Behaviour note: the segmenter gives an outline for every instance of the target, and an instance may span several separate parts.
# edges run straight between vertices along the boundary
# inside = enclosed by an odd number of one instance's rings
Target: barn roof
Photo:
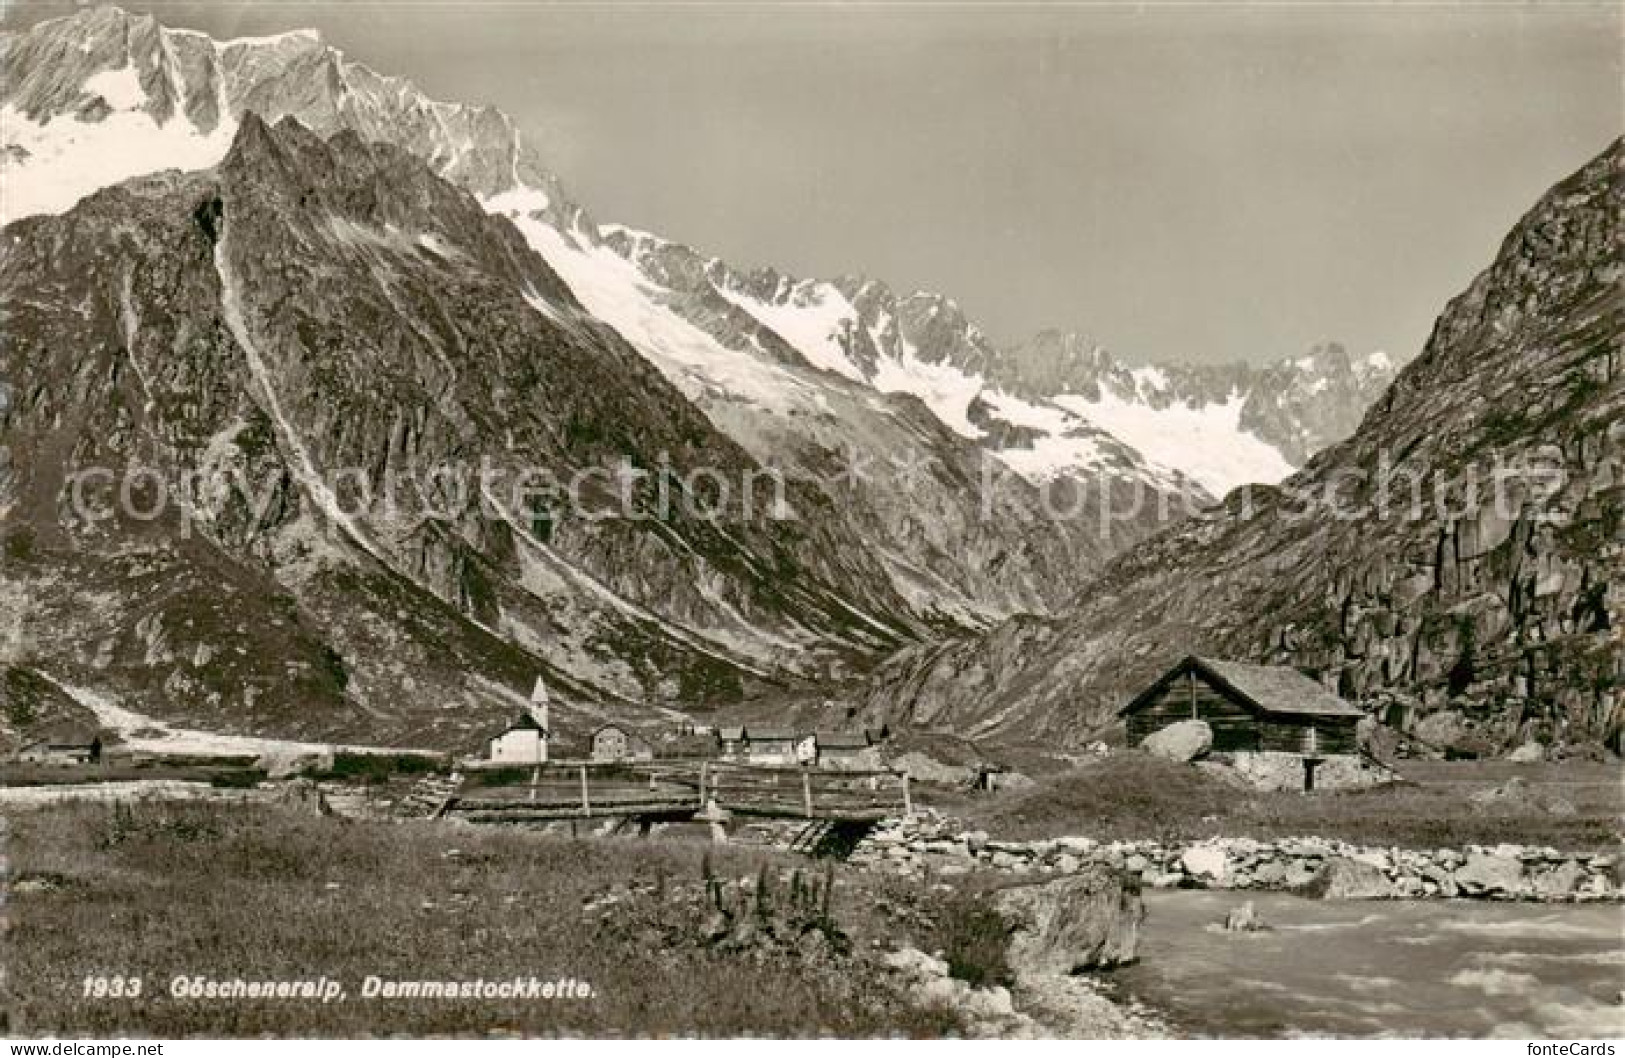
[[[1341,698],[1317,681],[1290,667],[1253,664],[1194,656],[1186,658],[1119,711],[1121,715],[1132,712],[1163,690],[1169,682],[1188,671],[1194,670],[1210,683],[1239,697],[1259,711],[1278,715],[1344,717],[1358,718],[1364,715],[1360,709]]]
[[[748,732],[748,741],[795,741],[802,737],[804,737],[789,729],[753,729]]]
[[[870,742],[866,732],[820,732],[815,735],[819,748],[842,749],[863,749],[868,748]]]
[[[100,738],[98,729],[69,721],[51,725],[35,731],[30,739],[24,744],[24,748],[39,746],[68,747],[76,747],[89,746]]]
[[[746,734],[746,729],[742,726],[723,726],[718,729],[718,737],[725,741],[738,741],[743,739]]]

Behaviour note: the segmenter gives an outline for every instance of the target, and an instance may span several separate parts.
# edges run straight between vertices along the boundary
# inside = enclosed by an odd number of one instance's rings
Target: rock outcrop
[[[1022,885],[998,891],[993,905],[1012,927],[1008,956],[1011,965],[1018,973],[1063,974],[1110,968],[1131,963],[1137,958],[1140,928],[1145,912],[1137,884],[1126,885],[1122,873],[1098,865],[1040,885]]]

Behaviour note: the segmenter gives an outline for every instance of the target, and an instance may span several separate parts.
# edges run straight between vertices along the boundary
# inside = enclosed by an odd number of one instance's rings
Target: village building
[[[493,762],[501,763],[532,764],[546,763],[548,756],[549,735],[528,710],[521,712],[509,726],[488,741],[488,757]]]
[[[654,756],[653,750],[645,739],[629,729],[618,724],[608,723],[597,728],[590,737],[590,758],[595,761],[649,760]]]
[[[783,729],[755,729],[746,731],[743,742],[745,749],[745,757],[751,764],[786,767],[798,765],[797,745],[802,740],[795,732]]]
[[[69,724],[63,724],[38,733],[34,739],[20,747],[16,755],[18,762],[66,765],[100,763],[104,743],[93,728]]]
[[[537,678],[528,706],[502,731],[488,740],[488,759],[495,763],[526,764],[539,764],[548,761],[550,706],[550,699],[543,679]]]
[[[1369,784],[1368,768],[1359,753],[1356,728],[1364,713],[1307,675],[1289,667],[1257,665],[1192,656],[1184,659],[1118,711],[1126,724],[1129,743],[1137,745],[1152,734],[1180,721],[1205,721],[1213,735],[1212,753],[1228,760],[1246,778],[1268,788],[1310,789]]]
[[[819,755],[818,735],[811,733],[798,735],[795,745],[796,762],[800,765],[806,767],[817,766]]]
[[[748,734],[744,726],[719,726],[717,730],[717,740],[721,757],[730,760],[738,760],[743,759],[746,753],[746,742]]]
[[[815,736],[817,748],[817,763],[820,768],[830,770],[869,770],[877,768],[879,764],[878,751],[872,744],[867,731],[852,732],[821,732]]]

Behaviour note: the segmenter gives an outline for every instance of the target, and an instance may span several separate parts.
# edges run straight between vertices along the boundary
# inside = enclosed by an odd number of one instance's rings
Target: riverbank
[[[923,817],[886,823],[858,845],[851,858],[855,865],[907,877],[953,877],[983,870],[1022,875],[1048,873],[1067,875],[1096,864],[1131,873],[1147,888],[1283,891],[1365,899],[1433,899],[1474,898],[1562,903],[1616,902],[1625,898],[1620,882],[1620,860],[1616,854],[1569,854],[1555,848],[1510,844],[1422,850],[1357,845],[1316,836],[1260,841],[1247,838],[1219,838],[1194,842],[1102,841],[1080,836],[1022,841],[993,840],[985,831],[965,830],[953,822]]]

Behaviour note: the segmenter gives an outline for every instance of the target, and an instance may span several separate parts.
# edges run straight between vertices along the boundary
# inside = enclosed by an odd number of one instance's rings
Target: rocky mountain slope
[[[1061,741],[1081,737],[1108,721],[1117,705],[1183,654],[1197,652],[1302,666],[1433,745],[1489,751],[1539,736],[1578,742],[1619,739],[1625,699],[1625,314],[1621,311],[1625,144],[1618,142],[1552,190],[1513,228],[1490,267],[1445,308],[1424,350],[1347,441],[1322,453],[1279,487],[1253,487],[1118,558],[1080,597],[1078,611],[1063,620],[1017,619],[986,635],[912,650],[887,668],[869,703],[876,713],[976,734]]]
[[[791,517],[764,503],[708,517],[703,506],[661,502],[660,489],[682,490],[697,468],[738,481],[757,466],[611,330],[589,316],[514,229],[401,150],[344,133],[326,142],[289,119],[273,129],[249,115],[215,171],[147,177],[92,195],[61,217],[39,216],[8,226],[0,270],[5,296],[5,379],[12,393],[0,421],[14,470],[0,499],[6,532],[6,578],[30,609],[14,654],[62,677],[139,694],[171,717],[200,716],[250,730],[391,733],[426,738],[509,709],[535,672],[547,673],[566,706],[639,710],[744,695],[752,684],[827,677],[922,631],[862,541],[821,494],[792,484],[781,497]],[[627,465],[644,471],[627,486],[594,476],[567,512],[557,489],[577,472]],[[463,715],[453,707],[473,697],[489,706]]]

